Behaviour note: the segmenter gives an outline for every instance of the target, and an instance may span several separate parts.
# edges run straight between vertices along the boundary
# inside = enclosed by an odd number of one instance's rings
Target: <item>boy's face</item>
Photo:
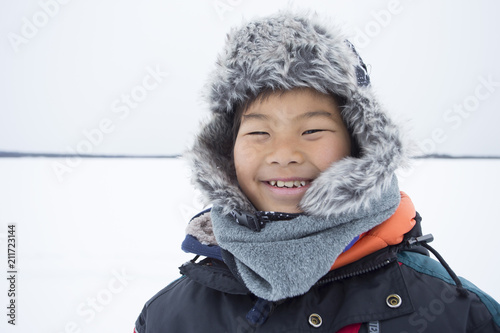
[[[234,148],[234,160],[238,182],[243,192],[258,210],[294,213],[300,212],[298,204],[313,180],[333,163],[349,155],[351,147],[349,134],[342,120],[338,106],[333,98],[310,89],[296,89],[280,95],[274,94],[263,100],[258,99],[243,113]]]

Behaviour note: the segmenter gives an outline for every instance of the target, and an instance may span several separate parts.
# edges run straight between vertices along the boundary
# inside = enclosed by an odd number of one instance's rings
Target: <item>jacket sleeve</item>
[[[184,280],[184,276],[181,276],[180,278],[172,282],[163,289],[161,290],[148,301],[147,301],[135,323],[134,333],[162,332],[165,326],[165,322],[169,318],[164,314],[164,309],[169,308],[169,304],[176,304],[176,300],[172,301],[169,297],[166,297],[169,291],[173,289]],[[182,296],[182,290],[178,293]]]
[[[140,314],[135,323],[134,332],[135,333],[146,333],[146,316],[147,310],[145,305],[144,307]]]
[[[484,325],[484,326],[477,328],[477,330],[473,332],[476,333],[491,333],[495,332],[496,333],[500,332],[500,328],[498,325],[497,326],[493,320]]]
[[[485,307],[487,312],[491,315],[491,319],[486,322],[475,329],[474,332],[475,333],[500,332],[500,306],[495,300],[478,288],[471,283],[464,279],[463,279],[466,283],[470,289],[469,290],[474,293],[478,296]]]

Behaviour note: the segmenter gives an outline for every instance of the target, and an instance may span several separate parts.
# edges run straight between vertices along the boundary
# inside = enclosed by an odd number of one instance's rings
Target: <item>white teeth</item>
[[[293,181],[286,181],[277,180],[279,181],[273,180],[272,180],[268,182],[271,186],[275,186],[281,188],[285,187],[290,188],[297,187],[301,187],[306,185],[306,181],[297,181],[299,180]]]

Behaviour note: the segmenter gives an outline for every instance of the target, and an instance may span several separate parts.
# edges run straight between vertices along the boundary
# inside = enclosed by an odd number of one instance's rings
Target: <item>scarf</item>
[[[223,207],[215,206],[210,210],[214,234],[218,244],[235,263],[237,274],[252,293],[261,298],[271,301],[276,301],[304,294],[322,277],[329,271],[335,260],[355,237],[371,229],[389,218],[396,210],[401,199],[396,177],[393,177],[392,181],[379,197],[371,200],[368,205],[353,213],[343,213],[335,216],[323,217],[300,215],[290,220],[280,220],[269,223],[259,233],[237,223],[230,214],[224,214]]]

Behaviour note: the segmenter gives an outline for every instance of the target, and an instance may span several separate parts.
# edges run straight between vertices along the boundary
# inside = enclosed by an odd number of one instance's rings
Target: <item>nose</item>
[[[272,145],[270,145],[268,153],[266,157],[266,162],[269,164],[277,164],[281,166],[287,166],[291,164],[302,164],[305,159],[304,153],[301,149],[300,145],[295,140],[288,138],[281,138],[279,139],[275,139]]]

